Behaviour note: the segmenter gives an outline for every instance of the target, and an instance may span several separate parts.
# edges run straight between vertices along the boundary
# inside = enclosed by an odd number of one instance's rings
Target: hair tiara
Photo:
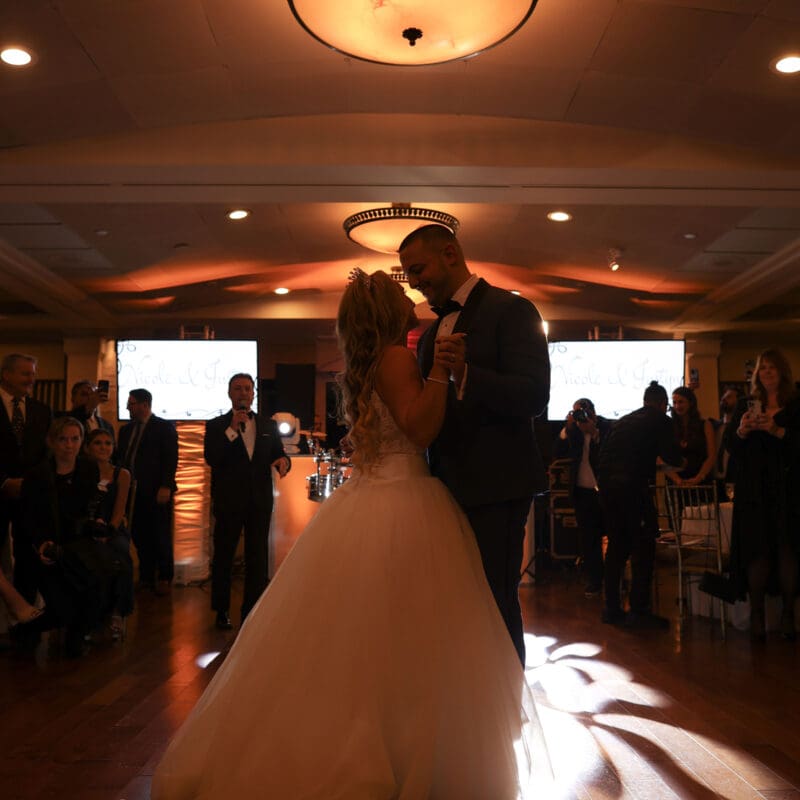
[[[358,267],[354,267],[350,272],[348,278],[348,283],[351,284],[355,282],[363,283],[366,288],[370,290],[371,284],[371,276]]]

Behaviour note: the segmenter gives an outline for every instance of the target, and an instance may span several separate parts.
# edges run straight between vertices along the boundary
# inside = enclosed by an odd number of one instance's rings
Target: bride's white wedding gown
[[[244,624],[227,658],[169,747],[153,778],[152,800],[222,799],[325,800],[498,800],[520,797],[533,759],[546,760],[538,718],[515,651],[486,583],[476,543],[465,517],[441,482],[430,476],[424,457],[397,427],[383,403],[373,395],[381,426],[380,459],[371,471],[358,471],[320,507]]]

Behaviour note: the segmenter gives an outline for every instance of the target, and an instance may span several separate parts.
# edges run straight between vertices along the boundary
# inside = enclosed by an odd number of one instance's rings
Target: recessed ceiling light
[[[274,290],[276,295],[285,295],[289,293],[290,291],[288,288],[284,287],[279,287]]]
[[[567,212],[558,210],[547,213],[547,218],[552,221],[559,222],[564,222],[572,220],[572,215]]]
[[[11,66],[20,67],[30,65],[33,59],[31,52],[25,49],[18,47],[8,47],[0,51],[0,59],[7,64]]]
[[[778,72],[784,74],[793,74],[800,73],[800,55],[793,55],[795,54],[782,57],[774,63],[774,69]]]
[[[109,231],[106,229],[96,229],[94,232],[97,237],[105,237],[109,235]]]
[[[511,294],[519,296],[520,295],[520,291],[518,290],[510,290],[510,292]]]
[[[683,234],[683,238],[688,240],[692,240],[696,238],[696,234],[692,232],[687,232]]]
[[[227,215],[229,219],[234,220],[241,220],[246,218],[250,215],[250,211],[245,209],[235,209],[230,211]]]

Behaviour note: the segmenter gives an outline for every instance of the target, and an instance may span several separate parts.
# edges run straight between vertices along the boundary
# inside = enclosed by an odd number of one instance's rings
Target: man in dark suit
[[[243,621],[268,584],[268,539],[273,500],[272,467],[276,469],[281,478],[290,470],[290,463],[274,420],[251,412],[254,395],[254,380],[249,374],[238,373],[230,379],[228,392],[232,405],[231,411],[207,422],[204,443],[204,456],[211,469],[211,494],[215,520],[213,536],[214,546],[211,607],[216,613],[216,626],[221,629],[232,628],[229,613],[232,563],[240,536],[244,529],[245,557],[245,582],[241,617]]]
[[[175,480],[178,458],[178,439],[174,424],[152,414],[152,394],[146,389],[135,389],[130,392],[127,406],[132,421],[120,430],[116,461],[129,468],[136,485],[131,535],[138,554],[140,585],[153,589],[157,595],[168,594],[174,572],[174,561],[172,535],[173,497],[177,487]]]
[[[432,473],[445,483],[465,511],[475,533],[487,579],[521,660],[524,664],[523,630],[518,595],[526,520],[534,494],[546,488],[545,472],[533,433],[533,419],[544,411],[549,398],[550,376],[548,349],[541,318],[533,304],[470,274],[459,241],[447,228],[430,224],[411,233],[400,245],[399,254],[411,287],[422,292],[441,319],[423,334],[417,350],[423,376],[429,373],[437,345],[451,360],[453,377],[444,424],[428,453]]]
[[[37,361],[32,355],[10,354],[4,358],[0,367],[0,397],[2,401],[0,412],[0,550],[5,545],[10,525],[14,536],[13,549],[15,562],[14,585],[29,603],[33,603],[37,593],[38,558],[32,546],[15,524],[19,511],[19,503],[24,475],[44,458],[46,451],[46,437],[52,421],[52,412],[49,407],[29,396],[35,381]]]
[[[108,393],[100,390],[92,381],[84,379],[76,382],[71,389],[70,410],[66,412],[59,412],[55,416],[69,416],[82,422],[86,437],[92,430],[101,429],[110,435],[113,443],[115,439],[115,431],[110,422],[98,415],[98,408],[100,404],[108,400]]]

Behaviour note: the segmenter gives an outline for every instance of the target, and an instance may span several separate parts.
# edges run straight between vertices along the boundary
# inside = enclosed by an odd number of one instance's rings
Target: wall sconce
[[[618,248],[610,248],[608,252],[608,263],[609,269],[613,272],[617,271],[621,268],[620,258],[622,254],[622,250]]]

